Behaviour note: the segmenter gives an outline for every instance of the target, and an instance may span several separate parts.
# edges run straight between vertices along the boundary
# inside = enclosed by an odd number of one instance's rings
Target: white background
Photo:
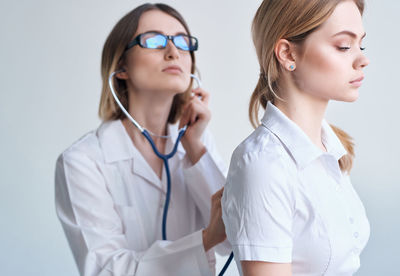
[[[0,0],[0,74],[1,78],[0,123],[0,275],[78,275],[69,247],[54,210],[54,167],[57,156],[74,141],[100,124],[97,114],[101,86],[100,73],[100,57],[103,44],[112,27],[126,13],[145,1],[108,1],[104,0],[72,1],[29,0],[11,1]],[[398,119],[400,97],[397,83],[400,64],[397,50],[400,43],[398,25],[400,2],[369,0],[364,19],[367,34],[364,45],[371,64],[366,70],[366,79],[357,102],[351,104],[331,103],[327,114],[328,120],[344,129],[355,138],[357,159],[352,174],[353,183],[364,203],[371,223],[371,238],[361,257],[361,268],[357,275],[398,275],[400,219],[398,213],[400,209],[399,145],[400,135]],[[252,131],[247,116],[249,97],[256,83],[259,71],[250,33],[251,20],[261,0],[243,1],[180,0],[167,2],[183,14],[193,33],[200,41],[200,49],[196,54],[204,85],[212,95],[210,106],[213,116],[210,127],[215,136],[221,153],[227,163],[235,146]],[[233,263],[226,275],[237,275],[236,267]],[[225,258],[219,257],[218,268],[222,267]]]

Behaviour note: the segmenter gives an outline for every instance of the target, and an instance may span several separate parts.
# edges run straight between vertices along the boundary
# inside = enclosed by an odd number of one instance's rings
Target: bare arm
[[[277,263],[257,261],[241,261],[241,264],[244,276],[290,276],[292,275],[291,268],[291,263]]]

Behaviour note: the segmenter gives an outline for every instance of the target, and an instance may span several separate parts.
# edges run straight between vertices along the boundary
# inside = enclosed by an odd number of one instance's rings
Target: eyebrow
[[[346,30],[339,32],[333,35],[332,37],[333,37],[345,34],[346,35],[348,35],[354,38],[357,38],[357,34],[356,34],[353,32]],[[365,31],[364,33],[361,37],[362,40],[366,35]]]
[[[157,30],[149,30],[143,33],[153,32],[158,33],[165,35],[166,35],[163,31]],[[188,35],[187,33],[183,32],[179,32],[174,35]]]

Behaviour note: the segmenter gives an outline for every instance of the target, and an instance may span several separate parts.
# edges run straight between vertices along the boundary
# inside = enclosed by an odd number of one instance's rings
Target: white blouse
[[[215,257],[213,249],[205,253],[202,238],[202,229],[208,225],[211,206],[211,196],[222,187],[225,181],[225,166],[217,153],[211,135],[206,131],[202,138],[207,151],[195,165],[191,165],[181,144],[175,156],[169,160],[172,181],[171,188],[171,198],[167,221],[167,241],[162,241],[161,223],[166,191],[166,173],[164,168],[162,179],[158,177],[132,142],[120,120],[103,123],[96,131],[89,133],[76,142],[57,159],[55,184],[56,192],[56,210],[63,227],[81,275],[213,275],[215,268]],[[173,136],[167,140],[166,152],[170,152],[178,134],[177,125],[169,125],[169,132]],[[219,253],[227,254],[229,249],[224,243],[220,247]]]
[[[261,125],[244,141],[234,151],[222,200],[223,216],[228,239],[233,247],[236,263],[242,276],[240,260],[246,260],[285,263],[291,263],[293,275],[333,275],[338,276],[351,275],[357,271],[360,265],[359,256],[366,244],[370,233],[370,227],[362,204],[350,181],[349,176],[341,171],[338,161],[346,152],[342,144],[326,121],[322,125],[322,141],[328,152],[324,152],[314,145],[301,129],[272,104],[268,103]]]

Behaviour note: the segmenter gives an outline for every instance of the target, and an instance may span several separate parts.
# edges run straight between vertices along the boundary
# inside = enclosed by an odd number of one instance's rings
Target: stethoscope
[[[167,189],[166,198],[163,211],[162,232],[162,239],[165,240],[167,239],[166,228],[167,217],[169,204],[170,200],[171,186],[171,180],[170,171],[169,167],[168,160],[174,156],[177,150],[179,143],[185,132],[187,128],[187,125],[178,130],[178,136],[175,142],[174,146],[172,150],[169,154],[163,154],[159,152],[151,136],[152,135],[157,136],[163,138],[167,138],[170,136],[159,136],[152,133],[144,128],[129,114],[120,101],[117,96],[114,89],[113,84],[113,79],[114,75],[118,73],[123,72],[123,70],[119,70],[111,73],[108,80],[110,89],[113,96],[115,100],[123,112],[127,117],[134,125],[144,136],[149,142],[154,152],[163,162],[165,167],[167,178]],[[201,87],[201,82],[199,78],[193,74],[190,74],[191,77],[197,81],[198,87]]]
[[[108,80],[109,86],[112,94],[116,102],[123,112],[127,117],[133,124],[144,136],[149,142],[154,152],[159,158],[163,160],[167,177],[167,189],[166,198],[163,211],[162,230],[162,239],[166,241],[167,236],[166,231],[166,226],[168,210],[170,200],[171,186],[171,180],[170,171],[169,167],[168,160],[174,156],[177,150],[179,143],[185,132],[187,128],[187,125],[178,130],[178,136],[175,142],[174,146],[172,150],[169,154],[163,154],[159,152],[151,136],[151,135],[163,138],[169,138],[169,136],[159,136],[152,133],[144,128],[129,114],[120,101],[117,96],[113,86],[113,78],[116,74],[125,71],[123,70],[119,70],[111,73]],[[230,263],[233,257],[233,251],[229,257],[221,272],[217,275],[221,276],[223,275]],[[200,80],[195,74],[190,74],[190,77],[194,79],[197,83],[198,87],[203,86]]]

